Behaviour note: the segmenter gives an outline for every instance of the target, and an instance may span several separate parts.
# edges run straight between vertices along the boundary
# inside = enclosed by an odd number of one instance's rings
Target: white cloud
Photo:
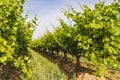
[[[58,21],[57,18],[60,17],[64,19],[65,21],[66,19],[61,11],[61,7],[62,8],[66,9],[66,5],[69,5],[74,7],[75,9],[80,11],[80,6],[79,8],[78,2],[81,2],[79,3],[87,5],[92,8],[93,8],[95,3],[99,2],[99,0],[61,0],[62,2],[62,4],[58,6],[55,7],[55,6],[51,8],[46,9],[46,7],[44,10],[44,7],[39,9],[40,8],[37,8],[38,3],[37,5],[36,3],[36,6],[33,8],[33,6],[31,12],[33,10],[33,12],[35,7],[37,11],[38,12],[34,11],[37,13],[32,12],[32,13],[29,19],[32,19],[32,16],[36,14],[37,14],[38,20],[40,23],[36,28],[36,29],[33,35],[33,39],[35,39],[39,37],[39,36],[44,34],[46,30],[47,29],[51,31],[53,30],[52,25],[50,24],[57,25],[58,25]],[[112,2],[114,0],[106,0],[106,4],[108,4]],[[45,5],[49,7],[51,5]],[[29,10],[29,7],[26,8]]]
[[[79,0],[73,1],[75,0],[65,0],[63,1],[64,3],[60,6],[58,6],[58,8],[46,10],[41,10],[44,12],[41,12],[45,14],[41,15],[38,15],[38,19],[40,23],[36,28],[35,33],[34,31],[33,38],[35,39],[39,37],[39,36],[44,34],[46,30],[47,29],[51,31],[53,30],[52,24],[53,25],[57,26],[59,22],[58,22],[57,18],[60,17],[66,21],[66,19],[62,12],[61,12],[63,7],[64,10],[66,7],[66,5],[68,5],[72,6],[77,9],[78,7],[77,3],[78,1]],[[39,11],[38,12],[39,14]]]
[[[55,12],[50,14],[48,13],[49,14],[45,16],[41,16],[37,17],[40,19],[38,19],[40,22],[41,23],[37,26],[35,31],[33,35],[33,38],[36,38],[40,36],[41,35],[43,35],[47,28],[49,31],[53,31],[53,29],[52,25],[53,25],[57,26],[58,22],[57,18],[60,17],[64,18],[64,16],[62,12],[61,11],[57,11]]]

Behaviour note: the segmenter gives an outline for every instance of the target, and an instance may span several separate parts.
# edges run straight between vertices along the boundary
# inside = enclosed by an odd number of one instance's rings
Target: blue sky
[[[33,37],[34,39],[45,33],[46,29],[50,30],[51,32],[53,29],[51,25],[54,24],[52,25],[57,25],[58,23],[57,18],[60,17],[64,19],[65,19],[65,18],[62,12],[61,12],[63,7],[63,9],[66,9],[66,5],[70,5],[74,7],[76,10],[80,10],[78,3],[78,2],[82,4],[88,5],[89,7],[93,8],[95,3],[99,2],[99,0],[28,0],[24,5],[24,14],[28,13],[29,17],[28,16],[28,20],[30,20],[36,15],[37,15],[38,21],[39,22],[41,23],[36,27],[35,33],[34,31]],[[105,0],[106,2],[106,4],[108,4],[112,2],[114,0]]]

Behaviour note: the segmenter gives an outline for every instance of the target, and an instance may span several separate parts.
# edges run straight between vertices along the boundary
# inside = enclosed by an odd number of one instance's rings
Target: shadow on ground
[[[75,62],[73,62],[75,61],[70,58],[67,59],[67,62],[64,62],[63,57],[62,55],[58,56],[57,56],[53,54],[52,53],[52,57],[50,53],[45,52],[41,51],[37,51],[40,55],[46,58],[50,61],[58,65],[63,72],[68,76],[69,80],[72,80],[73,77],[79,77],[79,75],[83,74],[87,74],[85,73],[93,75],[94,72],[96,72],[92,69],[87,67],[87,64],[85,68],[84,64],[82,67],[82,65],[78,67],[78,65],[77,67]]]

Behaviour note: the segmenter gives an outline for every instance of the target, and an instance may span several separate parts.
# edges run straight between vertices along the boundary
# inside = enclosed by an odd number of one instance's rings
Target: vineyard
[[[30,41],[31,43],[31,38],[34,28],[34,27],[36,24],[32,22],[35,22],[35,19],[34,19],[31,21],[26,23],[27,15],[26,16],[24,19],[22,16],[24,0],[0,0],[0,80],[18,80],[19,78],[23,80],[28,79],[31,77],[31,71],[29,67],[28,69],[30,62],[30,54],[29,56],[28,51],[27,46],[28,48]]]
[[[64,10],[63,12],[65,17],[70,21],[69,23],[65,21],[61,18],[58,19],[59,23],[55,28],[54,26],[54,31],[52,32],[48,31],[42,36],[37,39],[32,41],[32,36],[35,29],[37,18],[35,17],[30,21],[25,21],[28,19],[28,15],[22,16],[23,12],[23,6],[25,2],[25,0],[1,0],[0,3],[0,80],[49,80],[47,79],[56,80],[62,80],[67,79],[66,75],[62,73],[60,69],[58,66],[51,63],[45,59],[43,58],[46,58],[51,58],[47,60],[51,60],[53,61],[61,59],[60,62],[66,64],[70,62],[75,63],[74,67],[76,71],[80,71],[82,68],[83,64],[87,63],[91,66],[86,66],[88,67],[92,66],[92,74],[96,76],[102,78],[103,77],[109,80],[111,80],[115,77],[109,76],[109,70],[111,70],[120,71],[120,0],[115,0],[111,4],[107,5],[106,6],[104,2],[100,2],[94,5],[94,9],[89,8],[87,5],[80,5],[81,10],[83,11],[77,11],[71,6]],[[80,80],[76,78],[77,76],[73,74],[72,76],[72,80]],[[41,55],[38,59],[37,57],[40,56],[36,53],[34,51],[37,51],[38,53],[42,53],[43,57],[42,59]],[[40,70],[40,72],[35,73],[35,69]],[[41,78],[36,78],[40,76],[41,74]],[[44,67],[42,64],[42,60],[44,65]],[[42,73],[42,70],[44,70],[44,73]],[[36,67],[33,65],[36,64]],[[33,51],[31,50],[31,49],[35,50]],[[37,75],[37,77],[34,76]]]
[[[67,63],[67,55],[70,55],[76,58],[76,69],[77,69],[81,66],[80,62],[81,58],[82,57],[86,58],[95,68],[95,73],[93,73],[97,76],[101,76],[105,77],[108,72],[106,71],[110,68],[115,68],[119,69],[120,67],[119,63],[118,63],[117,59],[119,55],[120,49],[120,7],[120,3],[115,1],[109,5],[105,5],[104,2],[101,2],[97,4],[96,3],[93,10],[91,10],[87,5],[81,6],[82,12],[75,11],[75,9],[71,7],[68,7],[68,10],[64,10],[64,15],[69,19],[67,20],[71,20],[71,23],[67,23],[62,19],[60,17],[59,21],[59,25],[54,29],[54,32],[49,32],[51,31],[46,32],[45,35],[36,40],[35,39],[32,43],[32,48],[35,50],[46,52],[47,52],[48,55],[54,56],[61,56],[59,55],[63,54],[63,61]]]

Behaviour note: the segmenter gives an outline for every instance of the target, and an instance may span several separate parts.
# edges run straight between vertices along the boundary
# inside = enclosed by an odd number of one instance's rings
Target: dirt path
[[[52,57],[50,53],[45,53],[41,51],[37,53],[39,53],[39,54],[46,58],[50,61],[58,65],[63,72],[64,70],[64,73],[68,75],[69,79],[70,80],[120,80],[120,79],[118,75],[120,74],[117,74],[118,78],[117,79],[113,77],[115,76],[113,75],[109,78],[110,77],[104,78],[96,77],[94,74],[93,66],[87,62],[83,60],[83,62],[81,59],[82,63],[81,61],[81,66],[80,67],[76,69],[76,66],[75,61],[70,58],[68,58],[66,64],[63,60],[63,56],[58,56],[60,57],[56,56],[52,55]]]

